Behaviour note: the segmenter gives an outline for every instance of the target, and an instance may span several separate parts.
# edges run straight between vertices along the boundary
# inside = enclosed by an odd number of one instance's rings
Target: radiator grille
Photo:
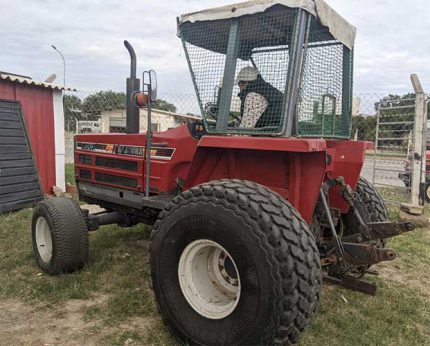
[[[137,179],[113,175],[104,173],[96,172],[95,175],[95,180],[99,182],[102,182],[115,185],[124,186],[133,188],[137,188],[138,184],[138,183]]]
[[[137,172],[138,170],[138,165],[136,161],[132,161],[119,159],[110,158],[102,157],[96,157],[95,164],[97,166],[107,167],[112,168],[116,168],[124,170],[132,171]]]
[[[79,157],[79,163],[83,164],[87,164],[87,165],[91,164],[91,156],[82,154],[80,154]]]
[[[87,170],[81,169],[79,171],[79,177],[83,179],[90,180],[91,180],[91,172]]]

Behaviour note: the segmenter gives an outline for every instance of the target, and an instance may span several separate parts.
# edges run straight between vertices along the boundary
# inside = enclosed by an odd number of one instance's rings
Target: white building
[[[174,128],[184,124],[192,122],[197,120],[201,120],[201,117],[190,115],[183,115],[166,111],[156,109],[152,109],[151,120],[153,131],[165,131],[170,128]],[[125,132],[126,126],[126,109],[115,109],[113,110],[106,110],[101,112],[100,115],[101,133],[117,132]],[[140,109],[140,133],[146,132],[147,128],[147,109]]]

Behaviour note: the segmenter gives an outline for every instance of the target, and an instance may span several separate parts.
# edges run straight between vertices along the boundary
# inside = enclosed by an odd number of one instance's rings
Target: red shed
[[[28,77],[0,72],[0,99],[20,101],[29,137],[39,174],[42,186],[45,193],[52,193],[52,187],[57,186],[65,190],[65,161],[64,122],[63,101],[62,92],[64,88],[50,83],[38,82]]]

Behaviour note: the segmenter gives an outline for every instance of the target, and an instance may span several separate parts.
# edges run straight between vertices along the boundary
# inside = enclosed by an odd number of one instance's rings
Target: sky
[[[181,43],[176,34],[176,17],[181,14],[236,2],[231,0],[178,0],[174,1],[150,0],[139,1],[121,0],[12,0],[0,0],[0,70],[30,76],[34,79],[44,81],[52,72],[57,75],[56,83],[63,84],[63,65],[60,55],[50,47],[54,44],[63,54],[66,60],[66,85],[81,90],[88,91],[109,89],[121,91],[125,89],[125,78],[129,73],[129,57],[122,40],[127,39],[132,43],[137,53],[139,74],[145,69],[157,70],[160,93],[193,94],[193,89]],[[354,93],[404,93],[413,90],[409,78],[411,73],[418,73],[425,91],[430,92],[430,17],[426,0],[326,0],[331,6],[357,28],[355,51]]]

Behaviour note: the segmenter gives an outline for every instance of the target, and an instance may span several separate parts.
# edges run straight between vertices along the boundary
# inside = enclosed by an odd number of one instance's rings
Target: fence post
[[[419,79],[416,74],[412,74],[410,78],[416,95],[415,104],[415,112],[414,131],[413,138],[414,142],[412,171],[411,190],[411,201],[412,205],[424,204],[420,202],[420,188],[423,169],[425,170],[426,159],[425,144],[426,139],[425,136],[426,120],[425,116],[426,112],[426,104],[425,95]]]

